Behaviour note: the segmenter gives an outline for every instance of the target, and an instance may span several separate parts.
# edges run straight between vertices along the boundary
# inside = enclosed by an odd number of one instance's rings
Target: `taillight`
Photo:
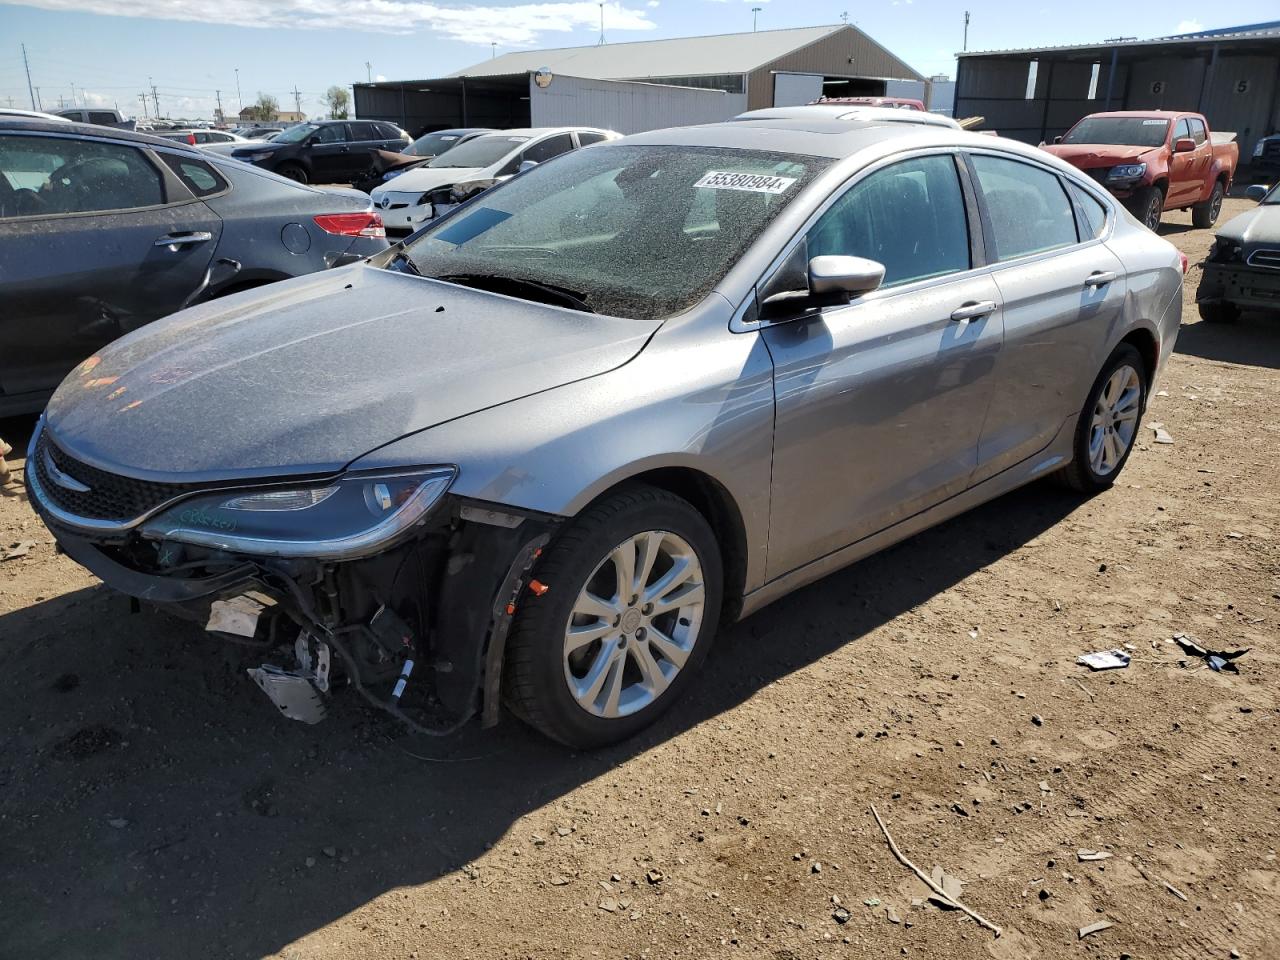
[[[188,133],[186,136],[186,142],[190,145],[197,145],[197,139],[193,133]]]
[[[1182,269],[1184,275],[1188,272],[1189,266],[1189,260],[1187,254],[1181,251],[1178,251]]]
[[[385,228],[380,214],[370,211],[365,212],[319,215],[314,217],[314,222],[327,233],[335,235],[371,238],[386,238]]]

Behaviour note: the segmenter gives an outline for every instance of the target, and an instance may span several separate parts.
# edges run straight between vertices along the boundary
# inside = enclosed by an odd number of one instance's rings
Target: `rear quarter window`
[[[229,184],[210,164],[197,159],[169,154],[161,154],[162,159],[196,197],[211,196],[228,190]]]

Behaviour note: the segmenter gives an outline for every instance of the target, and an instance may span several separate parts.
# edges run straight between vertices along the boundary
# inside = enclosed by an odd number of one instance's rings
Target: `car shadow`
[[[353,696],[343,696],[324,723],[312,727],[281,720],[242,672],[258,659],[161,613],[130,614],[128,601],[100,586],[76,590],[0,616],[0,881],[6,892],[0,935],[6,956],[129,958],[169,955],[178,937],[186,957],[266,956],[397,888],[449,879],[507,834],[518,819],[648,750],[734,708],[765,687],[867,634],[1023,546],[1081,506],[1080,498],[1043,482],[995,501],[784,598],[726,632],[687,697],[651,729],[622,745],[590,754],[574,753],[540,738],[509,716],[493,731],[474,730],[440,741],[409,735]],[[617,826],[554,809],[522,829],[568,845]]]
[[[1233,323],[1211,323],[1200,320],[1184,323],[1178,334],[1175,351],[1179,353],[1211,360],[1261,367],[1280,368],[1280,311],[1268,312],[1246,311]]]

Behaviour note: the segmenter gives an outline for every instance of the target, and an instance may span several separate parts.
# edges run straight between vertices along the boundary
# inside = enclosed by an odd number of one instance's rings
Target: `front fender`
[[[773,368],[766,347],[756,334],[729,334],[726,322],[662,329],[636,358],[614,371],[485,410],[435,427],[372,452],[351,465],[353,470],[416,463],[454,463],[460,471],[451,491],[460,496],[558,516],[572,516],[605,491],[648,470],[673,467],[695,470],[719,482],[734,500],[743,521],[748,551],[747,590],[762,583],[767,544],[773,433]]]

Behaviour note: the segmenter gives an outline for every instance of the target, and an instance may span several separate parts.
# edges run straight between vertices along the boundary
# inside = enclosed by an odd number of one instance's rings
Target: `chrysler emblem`
[[[54,463],[50,451],[46,448],[43,452],[43,464],[50,478],[58,485],[68,490],[79,493],[85,493],[90,492],[91,488],[63,471]]]

